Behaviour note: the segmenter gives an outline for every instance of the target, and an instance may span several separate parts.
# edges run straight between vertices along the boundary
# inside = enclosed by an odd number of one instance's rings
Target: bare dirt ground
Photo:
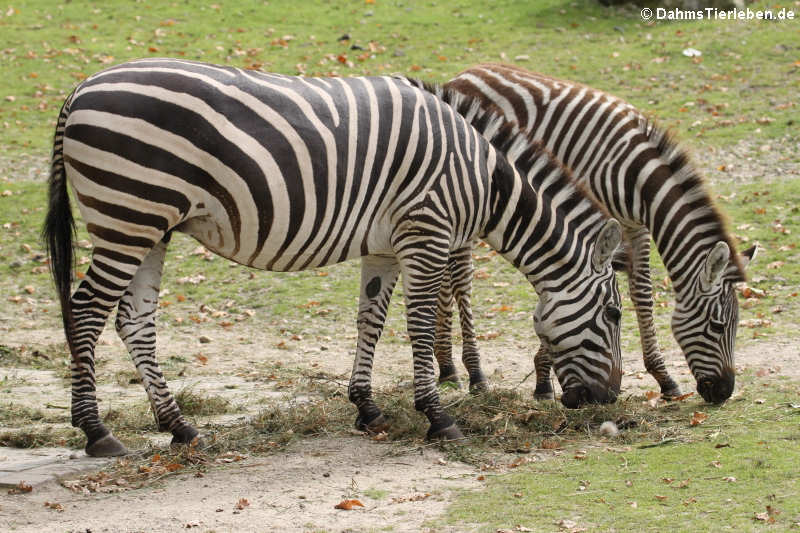
[[[425,531],[456,531],[429,524],[443,514],[454,490],[480,488],[480,468],[446,460],[442,452],[433,447],[407,449],[355,435],[301,440],[284,452],[264,457],[251,457],[237,463],[209,470],[201,479],[190,475],[171,477],[145,488],[110,494],[76,494],[53,482],[35,488],[29,495],[0,496],[0,530],[37,532],[57,528],[61,531],[172,531],[196,528],[200,531]],[[285,366],[304,367],[345,377],[351,368],[351,339],[329,341],[326,351],[309,345],[303,350],[274,349],[278,339],[263,339],[263,332],[216,331],[212,343],[202,345],[209,364],[192,363],[182,383],[170,382],[174,390],[186,384],[201,388],[203,392],[227,397],[253,411],[258,408],[258,397],[282,394],[263,384],[242,379],[243,370],[256,363],[282,360]],[[486,369],[493,382],[509,386],[519,383],[532,392],[532,379],[522,382],[532,367],[531,348],[500,342],[482,343]],[[737,367],[800,377],[797,341],[762,341],[737,351]],[[103,333],[100,356],[108,360],[100,377],[101,410],[143,400],[144,393],[139,386],[122,387],[106,378],[118,370],[132,367],[112,328]],[[41,408],[41,397],[55,403],[67,404],[66,384],[50,371],[25,370],[18,376],[28,381],[25,387],[15,387],[10,399]],[[378,355],[376,382],[379,386],[411,375],[410,348],[385,347]],[[624,356],[624,393],[636,394],[656,386],[645,372],[639,354],[629,353]],[[61,333],[56,329],[18,329],[2,333],[5,344],[29,346],[53,341]],[[196,330],[163,330],[159,342],[171,352],[193,353],[199,347]],[[693,389],[693,380],[681,355],[675,349],[666,353],[667,364],[686,392]],[[350,511],[335,509],[337,502],[355,497],[365,505]],[[257,353],[240,339],[260,335]],[[63,512],[45,506],[46,502],[61,504]],[[511,464],[516,457],[509,455],[505,464]],[[533,454],[529,460],[546,460]]]

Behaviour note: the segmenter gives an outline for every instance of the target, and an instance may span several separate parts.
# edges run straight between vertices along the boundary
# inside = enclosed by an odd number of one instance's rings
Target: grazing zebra
[[[720,403],[729,398],[735,385],[734,346],[738,320],[738,303],[733,284],[746,280],[744,269],[756,254],[755,246],[738,255],[734,244],[699,175],[684,151],[666,134],[631,105],[601,91],[505,65],[488,64],[467,69],[443,87],[479,99],[485,107],[496,111],[529,135],[545,144],[590,190],[611,215],[620,220],[631,251],[628,276],[631,296],[637,313],[646,370],[657,380],[665,397],[677,397],[681,390],[668,373],[658,346],[653,320],[653,292],[649,264],[651,235],[669,273],[676,295],[676,306],[672,318],[672,331],[696,379],[698,391],[707,402]],[[440,300],[436,344],[441,377],[452,380],[455,374],[449,341],[452,306],[451,290],[444,286]],[[544,347],[536,354],[537,398],[552,398],[553,393],[549,378],[550,360]],[[460,263],[451,278],[455,295],[468,298],[471,268]],[[471,378],[481,375],[478,354],[465,342],[464,358]],[[458,301],[459,308],[468,312],[460,319],[469,323],[464,330],[464,338],[473,338],[469,301]],[[468,250],[457,251],[464,264],[469,261]]]
[[[506,231],[529,235],[518,246],[522,254],[515,257],[507,252],[509,243],[498,248],[496,242],[487,241],[524,272],[541,298],[534,316],[535,329],[554,357],[556,372],[563,389],[562,401],[566,406],[575,407],[584,402],[614,402],[619,392],[620,377],[616,369],[620,361],[620,350],[615,340],[609,350],[603,336],[608,327],[618,329],[621,315],[614,273],[608,270],[609,278],[601,277],[597,281],[608,286],[576,283],[576,276],[587,267],[588,253],[595,239],[601,243],[606,239],[604,210],[573,182],[569,173],[540,143],[532,143],[525,135],[515,134],[512,127],[502,127],[495,114],[480,110],[479,102],[460,94],[427,86],[416,80],[408,81],[442,97],[515,166],[537,195],[537,201],[529,207],[537,210],[525,213],[521,204],[515,214],[519,219],[508,223]],[[359,332],[357,351],[349,390],[351,399],[359,408],[356,428],[375,432],[385,429],[387,421],[373,401],[370,386],[375,347],[381,335],[391,295],[399,274],[395,258],[367,258],[362,263],[362,279],[358,321]],[[447,277],[472,279],[471,242],[451,253],[440,290],[450,290]],[[552,300],[570,307],[570,314],[554,320],[545,309]],[[487,383],[477,362],[468,366],[473,387]],[[595,299],[605,299],[608,292],[613,293],[614,303],[598,309]],[[603,255],[602,259],[594,258],[594,270],[610,263],[612,256]],[[465,320],[470,312],[468,304],[461,314],[465,328],[471,328],[471,319]],[[452,284],[457,294],[463,285]],[[614,249],[619,240],[612,242]]]
[[[550,212],[513,166],[458,114],[433,95],[394,78],[300,78],[171,59],[149,59],[120,64],[85,79],[65,101],[57,121],[49,189],[49,208],[43,228],[71,355],[72,425],[85,431],[89,456],[123,455],[127,450],[99,420],[94,368],[94,347],[112,309],[119,307],[115,324],[142,378],[159,430],[172,432],[174,443],[192,443],[199,432],[184,420],[155,360],[155,318],[166,246],[173,231],[185,232],[219,255],[242,264],[272,271],[298,271],[365,256],[376,278],[384,279],[389,268],[402,271],[414,365],[415,406],[430,420],[429,438],[458,438],[462,434],[439,402],[433,366],[434,318],[439,285],[450,252],[481,236],[529,275],[528,269],[565,272],[566,286],[541,283],[540,292],[594,290],[590,304],[598,323],[589,331],[573,332],[586,338],[588,356],[606,360],[607,388],[619,383],[619,325],[613,320],[619,301],[609,261],[622,236],[618,223],[598,213],[586,217],[584,233],[595,236],[594,246],[584,246],[577,263],[560,263],[560,248],[528,264],[531,221]],[[94,247],[88,272],[71,295],[74,226],[66,182],[71,186]],[[557,323],[570,320],[575,302],[549,298],[540,305],[537,327],[544,336],[558,332]],[[365,291],[383,290],[373,281]],[[571,246],[552,237],[552,245]],[[387,256],[397,263],[381,266]]]

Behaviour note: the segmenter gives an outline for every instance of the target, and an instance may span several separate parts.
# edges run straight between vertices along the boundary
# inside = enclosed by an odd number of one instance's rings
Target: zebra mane
[[[741,258],[734,241],[728,229],[729,223],[728,219],[717,207],[709,190],[707,181],[697,170],[689,153],[680,145],[672,132],[659,126],[655,120],[641,115],[639,121],[639,129],[655,147],[661,159],[670,170],[672,181],[681,187],[683,194],[682,199],[691,204],[703,217],[707,217],[713,221],[731,251],[731,260],[735,266],[740,277],[740,281],[746,281],[747,277]]]
[[[601,213],[605,219],[611,217],[605,206],[599,203],[586,185],[574,178],[570,169],[563,164],[541,141],[534,139],[532,135],[521,131],[516,123],[507,121],[497,108],[493,105],[487,108],[480,98],[467,95],[440,85],[413,78],[400,77],[413,86],[431,93],[452,107],[474,127],[500,152],[510,161],[520,174],[525,175],[537,163],[541,164],[541,155],[546,154],[547,162],[543,169],[548,176],[556,178],[548,180],[547,189],[571,191],[569,201],[562,204],[562,208],[566,210],[582,209],[587,213],[594,211]]]

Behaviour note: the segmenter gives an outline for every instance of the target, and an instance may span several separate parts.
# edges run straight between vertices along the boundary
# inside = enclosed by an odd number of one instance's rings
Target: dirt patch
[[[242,462],[208,471],[202,478],[189,475],[171,477],[146,488],[111,494],[76,494],[55,483],[45,484],[29,494],[4,497],[0,507],[4,523],[0,529],[38,532],[56,522],[63,531],[172,531],[183,529],[243,531],[261,529],[288,531],[358,531],[365,530],[422,531],[445,512],[454,490],[480,488],[480,468],[446,460],[443,452],[433,447],[403,448],[397,444],[378,442],[362,436],[303,439],[285,451],[265,457],[251,457]],[[343,376],[343,388],[351,366],[351,339],[334,340],[327,349],[278,350],[270,338],[260,343],[256,354],[250,346],[241,344],[242,332],[218,332],[213,342],[203,345],[209,364],[188,363],[191,376],[184,378],[209,391],[257,409],[259,398],[273,394],[292,394],[240,377],[256,365],[280,361],[285,365]],[[532,368],[531,348],[500,342],[482,343],[486,369],[493,383],[506,387],[519,386],[532,392],[533,378],[525,379]],[[800,368],[797,364],[797,341],[777,340],[748,345],[737,351],[738,368],[778,373],[794,378],[800,377]],[[411,377],[410,349],[385,346],[378,353],[376,384],[385,384]],[[50,378],[37,382],[37,372],[44,376],[53,371],[24,371],[30,389],[27,395],[14,395],[16,400],[41,408],[42,397],[68,399],[67,382]],[[623,393],[632,394],[655,389],[655,382],[645,374],[640,355],[631,353],[624,355]],[[144,401],[144,392],[137,386],[125,387],[104,383],[100,390],[103,408]],[[104,366],[99,377],[131,364],[112,331],[104,333],[100,354],[111,361]],[[166,330],[160,339],[167,352],[195,350],[198,340],[182,331]],[[694,389],[694,382],[678,350],[667,350],[665,359],[686,392]],[[6,332],[6,343],[30,343],[37,339],[52,339],[59,331]],[[348,512],[333,508],[338,502],[354,497],[365,505]],[[46,506],[46,502],[61,504],[62,512]],[[34,395],[31,390],[39,385],[47,389]],[[505,455],[509,464],[515,456]],[[435,531],[450,531],[437,526]]]
[[[452,490],[475,488],[480,485],[473,467],[445,461],[440,452],[429,448],[397,455],[395,446],[373,442],[362,437],[317,439],[300,442],[289,451],[264,458],[251,458],[234,466],[208,472],[202,477],[174,477],[157,487],[109,495],[78,495],[52,483],[26,495],[4,498],[0,511],[5,516],[3,530],[38,532],[56,523],[61,531],[167,532],[183,529],[238,531],[360,531],[390,528],[394,531],[424,531],[426,522],[443,514]],[[349,511],[335,509],[336,504],[352,497],[365,505]],[[45,506],[45,502],[58,503],[64,510],[59,512]]]

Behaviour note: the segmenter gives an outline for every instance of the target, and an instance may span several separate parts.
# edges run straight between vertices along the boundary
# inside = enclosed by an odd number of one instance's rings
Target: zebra
[[[630,248],[629,260],[624,262],[639,326],[645,368],[658,382],[664,398],[680,396],[680,388],[669,374],[659,348],[653,320],[653,290],[649,263],[651,235],[673,282],[677,302],[671,320],[672,331],[697,382],[697,390],[706,402],[721,403],[731,396],[735,384],[734,347],[738,321],[738,304],[734,284],[746,280],[745,269],[756,256],[755,245],[738,255],[723,219],[705,188],[705,182],[673,138],[629,103],[596,89],[507,65],[485,64],[469,68],[444,85],[445,89],[474,97],[531,136],[545,144],[622,224],[626,243]],[[462,316],[462,325],[466,320],[464,358],[473,386],[482,375],[478,355],[471,341],[474,337],[468,298],[471,279],[467,249],[455,252],[462,260],[450,278]],[[453,301],[450,288],[444,286],[438,304],[436,343],[441,380],[456,380],[449,339]],[[549,377],[551,362],[545,345],[535,355],[537,378],[535,397],[545,399],[554,397]]]
[[[547,329],[542,326],[546,316],[538,305],[533,321],[541,340],[554,354],[556,373],[563,388],[562,403],[571,408],[587,402],[609,403],[616,400],[621,379],[615,368],[609,369],[607,356],[599,358],[592,354],[605,352],[597,342],[606,323],[618,329],[621,315],[616,286],[612,281],[614,303],[605,307],[601,316],[592,301],[598,292],[590,286],[577,286],[569,279],[575,274],[570,265],[581,263],[592,240],[600,228],[599,242],[603,239],[601,226],[592,228],[592,223],[604,223],[605,212],[582,187],[574,183],[568,170],[559,163],[546,148],[508,126],[503,127],[496,114],[481,110],[479,100],[408,78],[412,84],[437,95],[460,114],[517,168],[541,199],[535,207],[548,215],[536,211],[526,232],[536,236],[526,253],[530,264],[543,260],[561,265],[555,270],[532,270],[526,275],[545,305],[552,297],[569,304],[573,314],[553,322]],[[389,423],[372,399],[371,380],[375,348],[381,336],[391,296],[399,274],[396,259],[383,258],[366,258],[362,263],[357,349],[349,389],[350,400],[358,406],[357,429],[375,433],[386,430]],[[463,285],[450,283],[449,279],[472,279],[471,243],[451,252],[439,291],[454,289],[461,302],[469,300],[458,292]],[[467,365],[474,390],[480,390],[488,382],[478,366]],[[472,327],[469,305],[460,311],[464,330]],[[614,343],[611,353],[615,366],[620,360],[620,347]],[[595,339],[590,339],[579,332],[596,329]],[[615,256],[607,256],[603,260],[612,261]],[[554,288],[542,290],[544,283]]]
[[[576,358],[575,380],[581,382],[580,361],[591,359],[605,363],[605,387],[619,388],[618,293],[610,263],[622,236],[619,223],[596,210],[584,220],[585,241],[577,262],[563,264],[560,248],[533,258],[530,243],[536,218],[553,214],[507,159],[449,106],[431,94],[391,77],[357,78],[303,78],[167,58],[125,62],[88,77],[66,98],[57,120],[48,189],[49,203],[43,230],[71,357],[71,423],[85,433],[88,456],[124,455],[128,450],[99,419],[94,364],[96,342],[112,310],[117,307],[115,326],[141,377],[159,430],[172,432],[174,445],[196,443],[200,433],[183,418],[157,363],[155,353],[155,318],[166,248],[175,230],[192,236],[212,252],[246,266],[273,271],[299,271],[362,257],[379,279],[388,277],[380,260],[391,257],[402,273],[414,367],[414,407],[429,419],[429,439],[458,439],[463,435],[439,401],[433,365],[434,319],[439,286],[451,251],[480,236],[497,248],[524,273],[564,272],[564,286],[544,281],[536,287],[542,292],[591,290],[595,322],[573,332],[590,344]],[[93,245],[88,271],[72,293],[74,222],[68,190],[69,183]],[[574,304],[556,296],[540,300],[536,328],[544,337],[558,332],[557,323],[570,320]],[[561,213],[550,222],[564,224]],[[557,352],[560,339],[550,339]]]

